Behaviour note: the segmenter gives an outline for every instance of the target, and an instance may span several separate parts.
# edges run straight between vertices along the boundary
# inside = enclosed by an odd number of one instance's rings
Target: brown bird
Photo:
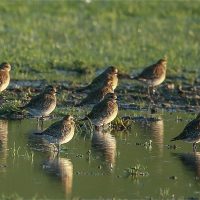
[[[118,107],[117,100],[116,102],[117,96],[113,93],[108,93],[104,98],[104,99],[94,106],[92,110],[83,120],[90,119],[92,123],[93,124],[98,127],[101,126],[103,126],[110,123],[111,122],[115,119],[118,113]]]
[[[200,113],[199,113],[196,118],[187,124],[182,132],[176,137],[171,140],[172,141],[181,140],[189,143],[193,143],[193,149],[195,152],[196,148],[196,144],[200,142]]]
[[[7,88],[10,82],[10,73],[9,73],[11,69],[11,65],[9,63],[3,62],[0,66],[0,92],[1,92]]]
[[[112,81],[108,81],[106,85],[98,89],[92,91],[88,93],[87,97],[83,99],[79,105],[80,106],[86,105],[89,104],[96,104],[100,102],[104,98],[106,94],[110,93],[114,93],[114,91],[112,87]]]
[[[57,148],[59,152],[60,150],[60,145],[68,142],[73,138],[74,134],[75,126],[75,122],[73,121],[73,117],[70,115],[66,115],[62,120],[58,121],[53,124],[48,128],[44,131],[40,133],[35,133],[36,136],[40,136],[41,137],[49,143],[52,144],[57,145]]]
[[[116,67],[112,66],[109,67],[102,73],[93,80],[88,86],[78,89],[77,91],[81,92],[82,91],[90,91],[98,89],[107,84],[108,80],[110,81],[113,89],[114,91],[117,86],[118,82],[118,76],[117,78],[118,73],[118,69]]]
[[[28,113],[35,117],[39,118],[48,116],[55,108],[56,106],[56,88],[50,85],[46,87],[42,93],[38,95],[33,97],[30,101],[29,103],[22,107],[20,108],[27,111],[28,111]]]
[[[150,93],[149,89],[151,88],[153,89],[154,87],[159,85],[165,80],[166,76],[167,63],[167,59],[165,56],[165,58],[158,60],[157,63],[151,65],[144,69],[141,74],[140,74],[136,77],[134,77],[134,79],[138,80],[144,83],[148,86],[148,91],[149,95]]]

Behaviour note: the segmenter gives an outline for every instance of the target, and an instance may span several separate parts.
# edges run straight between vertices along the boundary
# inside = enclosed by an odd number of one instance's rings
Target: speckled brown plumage
[[[89,118],[94,125],[98,126],[102,126],[107,124],[114,120],[118,113],[118,105],[116,101],[117,97],[114,93],[108,93],[101,102],[100,102],[94,106],[92,110],[86,117],[87,118]]]
[[[5,63],[5,62],[1,64],[0,67],[0,92],[1,92],[7,88],[10,82],[10,73],[11,67],[9,63]]]
[[[43,117],[47,116],[55,109],[56,105],[56,88],[52,86],[47,86],[44,91],[40,94],[36,96],[33,97],[29,103],[21,108],[29,112],[32,116],[37,117]]]
[[[168,59],[165,58],[161,59],[156,63],[144,69],[141,74],[138,75],[135,79],[143,82],[147,84],[148,86],[153,87],[159,85],[164,81],[166,77],[167,60]]]
[[[187,124],[182,132],[176,137],[171,140],[171,141],[182,140],[186,142],[193,143],[193,147],[195,150],[196,146],[196,143],[199,143],[200,141],[200,114],[198,114],[196,118]]]
[[[102,73],[98,76],[87,86],[79,89],[78,91],[91,91],[96,90],[106,85],[108,81],[110,81],[113,89],[114,91],[117,86],[118,82],[118,76],[117,78],[118,71],[116,67],[112,66],[109,67]]]
[[[60,145],[68,142],[73,138],[74,134],[75,127],[74,124],[73,118],[71,115],[67,115],[61,120],[56,122],[49,127],[44,131],[40,133],[35,134],[39,136],[40,136],[44,139],[48,141],[50,143]]]
[[[112,87],[112,83],[111,81],[107,81],[109,82],[104,86],[98,89],[92,91],[88,93],[87,97],[83,99],[79,105],[80,106],[91,104],[96,104],[103,100],[103,98],[104,98],[106,94],[110,93],[114,93],[114,91]]]

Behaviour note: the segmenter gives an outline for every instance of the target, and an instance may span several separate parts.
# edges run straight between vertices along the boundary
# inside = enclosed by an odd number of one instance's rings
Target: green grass
[[[128,72],[132,72],[151,63],[167,54],[169,61],[169,74],[174,74],[181,72],[185,69],[190,71],[199,69],[200,33],[200,1],[163,1],[159,0],[149,1],[133,1],[129,0],[123,1],[118,0],[112,1],[97,1],[91,0],[91,4],[84,1],[64,1],[60,0],[56,1],[12,1],[2,0],[0,3],[0,44],[1,48],[0,61],[7,61],[13,64],[12,79],[40,79],[55,80],[59,79],[76,81],[73,77],[56,70],[57,69],[85,68],[92,72],[107,65],[117,65],[121,71]]]

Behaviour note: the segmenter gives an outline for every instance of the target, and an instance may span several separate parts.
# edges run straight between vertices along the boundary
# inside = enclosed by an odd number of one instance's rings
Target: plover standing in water
[[[172,141],[181,140],[189,143],[193,143],[193,149],[195,152],[196,148],[196,144],[200,142],[200,114],[198,114],[196,118],[187,124],[181,133],[177,136],[170,141]]]
[[[75,129],[75,123],[72,116],[70,115],[66,115],[63,119],[54,123],[44,131],[40,133],[34,133],[35,136],[39,136],[40,137],[44,140],[51,144],[55,145],[57,148],[59,152],[60,150],[60,145],[68,142],[73,138]]]

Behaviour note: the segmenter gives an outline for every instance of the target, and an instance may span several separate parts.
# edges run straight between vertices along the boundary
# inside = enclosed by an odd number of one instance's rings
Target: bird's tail
[[[90,89],[89,86],[84,86],[86,87],[83,87],[76,89],[76,92],[82,92],[86,91]]]
[[[82,101],[80,102],[75,104],[74,106],[76,107],[80,107],[84,105],[84,101]]]
[[[181,136],[178,136],[173,138],[169,141],[174,141],[182,139],[179,137]]]
[[[139,78],[139,76],[135,76],[133,75],[129,77],[133,80],[138,80]]]
[[[37,133],[33,133],[33,135],[41,136],[42,134],[42,132],[35,132]]]
[[[88,117],[83,117],[85,118],[79,119],[78,118],[77,122],[85,121],[88,120]]]

